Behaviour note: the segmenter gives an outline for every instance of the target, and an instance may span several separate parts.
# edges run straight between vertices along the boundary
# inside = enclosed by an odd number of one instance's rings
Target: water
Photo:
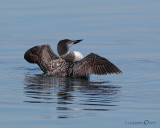
[[[29,0],[25,1],[11,0],[0,0],[0,67],[1,71],[0,78],[0,128],[26,128],[31,127],[46,128],[81,128],[90,127],[94,128],[119,127],[125,127],[129,128],[134,127],[158,127],[160,123],[160,86],[160,71],[159,67],[160,63],[160,7],[160,2],[157,0],[140,0],[129,1],[125,0],[113,1],[107,0],[95,1],[87,0],[75,1],[71,0],[65,1],[37,0],[33,1]],[[107,58],[116,65],[123,71],[122,75],[99,76],[91,75],[89,79],[77,79],[48,76],[44,75],[37,65],[29,64],[23,59],[23,55],[26,50],[36,45],[45,44],[51,44],[53,51],[57,53],[56,48],[57,42],[63,38],[76,39],[85,39],[82,43],[76,45],[70,49],[81,51],[85,56],[92,52]]]

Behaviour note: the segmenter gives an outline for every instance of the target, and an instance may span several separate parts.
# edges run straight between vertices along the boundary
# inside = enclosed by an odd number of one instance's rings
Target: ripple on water
[[[117,103],[118,102],[119,102],[118,98],[121,87],[112,85],[108,82],[93,82],[88,79],[76,79],[64,77],[64,78],[60,77],[50,76],[43,75],[41,74],[39,75],[26,75],[25,78],[25,85],[24,92],[26,96],[30,98],[30,100],[23,102],[34,103],[40,103],[57,104],[57,108],[55,108],[59,111],[72,111],[78,111],[82,110],[93,111],[110,111],[116,109]]]

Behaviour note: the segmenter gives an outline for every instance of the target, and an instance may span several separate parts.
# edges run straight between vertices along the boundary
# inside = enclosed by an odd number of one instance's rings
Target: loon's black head
[[[67,53],[68,49],[75,44],[76,44],[82,41],[82,39],[80,40],[75,40],[63,39],[65,40],[60,40],[57,46],[57,49],[58,53],[60,56],[66,53]]]

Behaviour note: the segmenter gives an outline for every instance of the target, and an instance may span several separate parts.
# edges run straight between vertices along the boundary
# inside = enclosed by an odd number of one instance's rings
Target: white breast
[[[74,63],[76,61],[78,61],[84,58],[84,56],[82,55],[83,54],[77,51],[72,52],[74,53],[75,57]]]

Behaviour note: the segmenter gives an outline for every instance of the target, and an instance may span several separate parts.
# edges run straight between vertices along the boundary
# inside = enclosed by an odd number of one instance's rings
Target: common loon
[[[35,46],[26,51],[26,52],[24,55],[24,59],[29,62],[38,64],[42,71],[47,74],[52,75],[61,76],[78,77],[82,77],[87,76],[90,74],[102,75],[113,74],[118,74],[122,73],[121,70],[108,60],[105,58],[93,53],[91,53],[85,57],[79,52],[75,51],[76,52],[69,51],[69,48],[73,45],[78,43],[82,41],[83,40],[73,40],[65,39],[58,42],[57,49],[59,56],[57,56],[52,50],[50,46],[51,45],[45,44],[46,45]]]

